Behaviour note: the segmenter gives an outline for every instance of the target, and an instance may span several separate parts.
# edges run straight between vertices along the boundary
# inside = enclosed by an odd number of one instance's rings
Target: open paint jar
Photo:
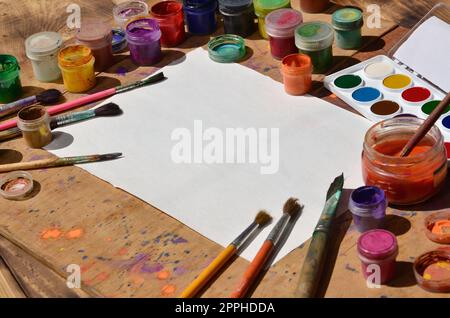
[[[283,78],[284,87],[286,92],[291,95],[303,95],[307,93],[311,88],[312,82],[312,63],[310,57],[307,55],[297,53],[286,56],[282,61],[281,71]]]
[[[295,44],[295,30],[303,21],[301,13],[292,9],[279,9],[268,14],[265,19],[265,24],[266,32],[269,37],[271,52],[272,56],[277,59],[281,59],[290,54],[298,53],[298,50]]]
[[[58,57],[57,59],[58,52],[62,44],[62,38],[60,34],[56,32],[41,32],[32,35],[26,39],[25,43],[26,55],[30,59],[35,77],[38,81],[49,82],[56,80],[62,76],[58,64]]]
[[[302,11],[308,13],[318,13],[322,12],[326,10],[330,4],[330,0],[300,0],[300,6]]]
[[[334,32],[331,26],[325,22],[317,21],[315,22],[309,22],[301,24],[295,31],[295,40],[297,48],[299,49],[301,53],[309,55],[312,61],[314,73],[324,73],[331,67],[333,59],[332,46],[334,39]]]
[[[397,240],[394,234],[388,231],[380,229],[375,229],[363,233],[359,238],[357,244],[358,255],[361,261],[363,275],[366,279],[375,273],[379,272],[379,284],[384,284],[394,278],[396,266],[396,258],[398,254],[398,245]],[[373,283],[377,284],[376,279]]]
[[[126,29],[126,35],[131,57],[134,62],[138,65],[152,65],[160,61],[162,56],[160,40],[161,36],[161,32],[157,20],[149,18],[140,18],[127,24]]]
[[[256,18],[253,5],[252,0],[219,0],[219,10],[223,18],[224,28],[224,32],[227,34],[235,34],[244,37],[248,36],[255,32],[256,28],[255,19]]]
[[[366,134],[363,147],[362,166],[363,176],[366,185],[376,186],[384,190],[390,203],[398,205],[410,205],[420,203],[430,198],[438,192],[444,184],[447,173],[447,156],[442,134],[435,125],[407,157],[399,157],[401,150],[412,137],[424,120],[417,118],[404,116],[386,120],[373,125]]]
[[[148,6],[145,2],[141,1],[129,1],[120,4],[113,8],[113,13],[114,19],[116,24],[119,28],[124,29],[126,24],[131,20],[136,18],[141,17],[147,16],[149,11]]]
[[[444,293],[445,292],[450,292],[450,248],[441,248],[424,254],[423,254],[416,259],[413,266],[415,277],[419,286],[427,291]]]
[[[241,37],[236,35],[228,34],[224,34],[211,39],[208,44],[209,57],[214,61],[222,63],[230,63],[238,61],[244,57],[246,53],[245,40]]]
[[[177,45],[184,41],[185,37],[184,17],[183,12],[183,8],[182,4],[175,1],[163,1],[157,3],[151,7],[151,13],[154,19],[158,21],[160,27],[161,33],[161,45],[167,47],[172,47]]]
[[[253,4],[254,4],[255,13],[258,18],[258,27],[260,35],[267,40],[269,38],[266,32],[265,23],[265,19],[268,14],[273,11],[284,8],[291,8],[290,0],[254,0]]]
[[[387,203],[386,197],[384,191],[378,187],[370,186],[365,186],[354,190],[351,194],[349,202],[349,209],[353,216],[353,220],[356,227],[359,232],[365,232],[369,230],[383,228],[385,219]]]
[[[33,180],[32,176],[28,172],[22,171],[14,171],[3,176],[0,180],[0,195],[6,199],[11,200],[22,200],[32,191],[33,187]]]
[[[336,40],[337,46],[343,49],[356,49],[360,47],[362,42],[361,30],[363,23],[363,19],[362,12],[355,8],[344,8],[338,10],[333,13],[332,18],[332,24],[334,29],[336,33]]]
[[[46,110],[44,106],[30,106],[23,109],[18,113],[17,120],[17,126],[21,131],[24,139],[28,146],[32,148],[41,148],[49,144],[52,140],[52,135],[50,127],[50,119],[49,115]]]
[[[94,67],[95,59],[90,48],[83,45],[77,45],[73,46],[69,46],[61,50],[58,55],[58,61],[62,74],[65,87],[69,92],[78,93],[87,91],[95,86],[96,82]]]
[[[216,12],[217,6],[217,0],[183,0],[184,6],[185,17],[187,26],[189,32],[195,35],[207,35],[212,33],[216,30],[217,26]]]
[[[110,25],[104,22],[90,19],[86,19],[81,21],[81,26],[76,35],[77,43],[86,46],[90,48],[95,59],[95,70],[100,72],[103,71],[113,64],[112,39],[112,34]]]
[[[442,244],[450,244],[450,212],[436,212],[438,213],[433,213],[425,218],[425,225],[426,235],[431,241]]]
[[[10,55],[0,55],[0,103],[8,103],[16,99],[20,96],[22,92],[22,88],[19,74],[20,68],[18,62],[16,58]]]

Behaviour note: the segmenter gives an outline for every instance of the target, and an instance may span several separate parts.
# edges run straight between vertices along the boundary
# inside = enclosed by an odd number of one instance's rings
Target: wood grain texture
[[[0,298],[24,298],[26,297],[20,286],[16,280],[8,267],[4,261],[2,257],[0,257]]]

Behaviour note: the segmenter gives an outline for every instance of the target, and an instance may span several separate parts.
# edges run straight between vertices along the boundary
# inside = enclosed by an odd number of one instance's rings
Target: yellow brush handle
[[[236,252],[236,246],[230,245],[220,253],[203,271],[182,293],[179,297],[182,298],[191,298],[195,296],[201,289],[227,262]]]

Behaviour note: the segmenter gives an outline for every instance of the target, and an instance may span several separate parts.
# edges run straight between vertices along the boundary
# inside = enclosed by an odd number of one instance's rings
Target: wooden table
[[[54,286],[60,286],[67,274],[65,270],[68,264],[80,264],[82,272],[83,290],[74,292],[81,296],[136,297],[175,297],[221,251],[222,247],[200,235],[164,213],[123,191],[118,189],[77,167],[66,167],[31,172],[37,184],[32,198],[19,202],[0,200],[0,252],[8,265],[24,275],[23,282],[32,290],[25,294],[33,297],[54,295],[73,296],[73,292],[59,289],[52,293]],[[426,204],[405,209],[389,209],[388,228],[398,236],[400,248],[398,277],[388,285],[378,289],[368,289],[361,274],[356,251],[356,241],[359,235],[354,229],[348,212],[337,219],[333,234],[335,238],[329,250],[326,271],[322,278],[320,296],[332,297],[448,297],[448,295],[428,293],[416,286],[412,271],[412,263],[415,257],[438,246],[427,240],[423,232],[423,220],[429,211],[449,209],[450,205],[450,179],[447,179],[446,190]],[[22,66],[22,79],[25,97],[49,87],[63,89],[62,82],[46,84],[35,81],[24,53],[23,43],[26,37],[38,31],[51,30],[60,31],[67,40],[73,33],[65,27],[65,9],[70,2],[81,4],[83,14],[111,19],[111,11],[114,4],[110,1],[4,0],[0,2],[0,45],[2,52],[17,56]],[[406,5],[409,1],[391,1],[386,6],[385,1],[338,0],[339,5],[352,4],[364,8],[366,4],[379,2],[382,6],[383,30],[367,30],[364,47],[358,52],[338,52],[332,72],[375,55],[387,53],[417,20],[419,14]],[[164,60],[153,67],[135,67],[125,53],[116,56],[116,64],[98,76],[98,83],[94,91],[143,78],[194,48],[205,45],[210,37],[190,37],[180,48],[166,49]],[[253,292],[252,297],[291,297],[296,286],[299,272],[308,246],[307,241],[271,267]],[[271,58],[266,42],[255,33],[247,41],[251,54],[241,63],[281,82],[279,63]],[[203,293],[203,297],[226,297],[235,286],[248,262],[237,257]],[[28,149],[21,139],[0,143],[0,163],[43,158],[53,156],[46,151]],[[322,76],[316,76],[313,95],[323,98],[339,106],[350,110],[345,104],[321,86]],[[30,269],[43,274],[48,280],[35,282],[26,272]],[[430,7],[430,1],[416,1],[423,16]],[[77,95],[66,93],[65,99],[73,99]],[[51,278],[56,274],[61,281]],[[23,296],[19,291],[15,291],[16,296]],[[0,275],[4,266],[0,262]],[[329,13],[322,16],[329,20]],[[216,34],[223,33],[220,27]],[[296,0],[293,7],[299,7]],[[352,190],[347,188],[346,195]]]

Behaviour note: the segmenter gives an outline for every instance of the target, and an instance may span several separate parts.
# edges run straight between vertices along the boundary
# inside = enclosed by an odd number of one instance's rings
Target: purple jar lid
[[[128,42],[149,42],[156,41],[160,39],[161,35],[159,24],[156,19],[148,18],[141,18],[131,22],[127,24],[126,29],[126,36]]]
[[[388,231],[380,229],[375,229],[366,232],[362,234],[359,238],[357,243],[358,251],[361,255],[370,259],[383,259],[396,253],[397,253],[398,249],[397,240],[394,234]]]
[[[364,186],[354,190],[351,194],[349,204],[349,208],[352,213],[356,215],[363,216],[372,216],[376,218],[380,218],[384,216],[387,205],[387,202],[385,192],[381,188],[374,186]]]
[[[294,36],[296,27],[303,22],[303,17],[301,13],[293,9],[284,8],[273,11],[266,16],[265,21],[265,26],[267,34],[274,37],[289,37]]]

